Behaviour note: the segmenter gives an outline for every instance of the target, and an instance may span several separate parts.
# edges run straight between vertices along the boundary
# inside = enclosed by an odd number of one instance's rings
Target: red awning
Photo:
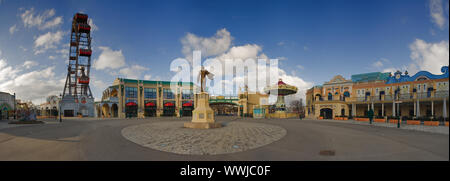
[[[181,106],[185,107],[189,107],[193,106],[192,102],[188,102],[186,103],[185,103]]]
[[[169,107],[175,106],[172,102],[168,102],[164,104],[164,106]]]
[[[147,107],[152,107],[156,106],[155,103],[151,102],[149,102],[144,105]]]
[[[138,105],[134,102],[130,102],[125,104],[127,105],[125,106],[136,106]]]

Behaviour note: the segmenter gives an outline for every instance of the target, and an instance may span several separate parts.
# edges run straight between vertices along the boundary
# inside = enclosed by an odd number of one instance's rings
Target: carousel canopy
[[[282,81],[280,78],[277,84],[272,86],[266,87],[264,91],[268,94],[270,94],[283,95],[283,96],[297,93],[298,89],[297,87],[290,85],[289,85]]]

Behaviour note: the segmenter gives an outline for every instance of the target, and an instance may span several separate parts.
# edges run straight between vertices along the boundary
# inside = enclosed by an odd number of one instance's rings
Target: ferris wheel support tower
[[[91,42],[92,40],[90,34],[91,27],[88,23],[88,14],[77,13],[73,17],[69,50],[69,64],[66,71],[68,71],[61,102],[61,110],[65,117],[81,116],[86,117],[94,117],[94,99],[89,85],[90,81],[91,55],[92,55]]]

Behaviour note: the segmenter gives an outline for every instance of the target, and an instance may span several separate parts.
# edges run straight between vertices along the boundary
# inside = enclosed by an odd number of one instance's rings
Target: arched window
[[[332,94],[330,93],[328,93],[328,100],[332,100]]]

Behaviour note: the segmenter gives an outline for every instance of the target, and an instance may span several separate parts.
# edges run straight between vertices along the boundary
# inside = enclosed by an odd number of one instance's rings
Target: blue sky
[[[263,0],[245,1],[154,1],[82,0],[66,1],[0,0],[0,91],[16,92],[19,98],[40,101],[48,94],[59,94],[63,88],[61,82],[65,77],[71,19],[76,12],[88,13],[95,28],[92,34],[94,41],[93,60],[102,62],[101,57],[108,58],[108,53],[119,56],[119,60],[111,60],[111,65],[99,65],[92,71],[93,81],[91,86],[97,99],[101,97],[101,91],[118,76],[125,77],[169,80],[171,75],[169,64],[176,58],[187,56],[182,50],[186,46],[196,46],[192,44],[182,44],[189,33],[199,39],[228,39],[227,35],[217,35],[219,31],[225,29],[231,39],[231,44],[221,52],[211,55],[217,57],[228,52],[233,47],[242,47],[246,45],[255,45],[260,48],[258,55],[263,54],[270,58],[280,58],[280,67],[286,74],[289,83],[296,85],[303,89],[322,83],[339,74],[347,78],[354,74],[378,71],[408,70],[414,72],[418,70],[428,70],[439,74],[439,67],[448,63],[449,24],[448,19],[448,0],[339,0],[267,1]],[[38,90],[34,94],[23,91],[30,88]],[[115,61],[118,66],[111,66]]]

